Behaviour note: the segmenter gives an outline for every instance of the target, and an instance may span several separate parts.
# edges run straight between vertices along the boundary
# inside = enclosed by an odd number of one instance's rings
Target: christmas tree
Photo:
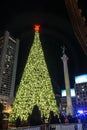
[[[52,111],[57,114],[58,112],[58,110],[56,102],[55,95],[53,91],[51,80],[49,74],[45,60],[44,53],[41,44],[39,36],[39,25],[36,25],[34,29],[35,31],[34,40],[31,48],[30,51],[24,70],[20,83],[15,99],[13,105],[12,112],[10,114],[10,118],[9,116],[10,121],[12,121],[16,120],[20,115],[21,119],[27,120],[29,114],[31,114],[32,110],[35,104],[36,105],[39,107],[42,116],[43,115],[48,118],[50,111]]]

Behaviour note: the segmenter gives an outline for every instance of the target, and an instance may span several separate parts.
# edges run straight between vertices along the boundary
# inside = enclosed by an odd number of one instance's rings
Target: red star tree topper
[[[40,29],[40,25],[36,24],[34,26],[34,30],[37,31],[41,30]]]

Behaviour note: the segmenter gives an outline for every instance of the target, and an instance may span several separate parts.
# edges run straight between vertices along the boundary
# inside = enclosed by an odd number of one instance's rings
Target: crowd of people
[[[47,118],[45,118],[44,114],[41,118],[41,114],[37,106],[36,105],[34,110],[33,108],[32,114],[29,114],[27,121],[20,120],[22,119],[19,117],[17,118],[15,123],[16,125],[16,127],[23,126],[34,126],[46,124],[65,124],[74,123],[78,123],[87,124],[87,115],[83,116],[83,115],[78,116],[66,115],[62,113],[60,113],[57,115],[55,115],[53,111],[50,111],[48,120]]]
[[[48,119],[46,118],[45,118],[44,114],[41,118],[41,113],[37,105],[35,105],[33,109],[31,114],[29,114],[28,118],[26,122],[27,122],[26,125],[32,126],[41,125],[46,123],[50,124],[54,124],[67,123],[78,123],[78,118],[70,115],[66,116],[62,113],[60,113],[57,115],[55,115],[53,111],[50,111]],[[25,121],[24,124],[22,123],[24,122],[22,122],[20,117],[18,117],[16,121],[16,127],[21,126],[19,125],[25,125]]]
[[[49,124],[47,125],[52,124],[65,124],[74,123],[78,123],[87,124],[87,115],[85,115],[73,116],[69,114],[70,115],[67,115],[61,112],[57,114],[59,115],[55,115],[53,111],[50,111],[49,116],[47,119],[44,115],[42,116],[41,117],[41,112],[36,104],[33,109],[31,114],[29,114],[27,120],[25,121],[20,119],[22,118],[20,116],[16,119],[15,124],[16,127],[29,126],[36,126],[38,125]],[[1,115],[2,115],[2,108],[3,110],[2,105],[0,105],[0,111],[1,109],[0,116],[0,127],[1,129],[3,122],[2,124],[3,119]]]

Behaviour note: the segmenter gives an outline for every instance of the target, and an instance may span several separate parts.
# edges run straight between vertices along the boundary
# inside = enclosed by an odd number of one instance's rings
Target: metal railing
[[[12,128],[8,128],[8,130],[83,130],[82,124],[78,123],[80,124],[48,124],[50,125],[46,124],[47,125],[33,126],[21,127],[15,128],[16,127]]]

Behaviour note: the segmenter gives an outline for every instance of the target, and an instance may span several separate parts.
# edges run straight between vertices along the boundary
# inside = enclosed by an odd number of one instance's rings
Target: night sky
[[[61,47],[64,45],[66,49],[66,53],[69,59],[68,62],[70,80],[70,84],[72,88],[74,85],[74,77],[75,75],[79,75],[87,73],[87,57],[81,47],[80,44],[76,38],[69,18],[68,15],[65,5],[64,0],[60,0],[60,3],[56,3],[59,1],[55,0],[55,2],[48,0],[40,0],[34,1],[36,0],[29,1],[29,4],[27,0],[21,1],[11,1],[7,1],[3,0],[0,4],[0,32],[5,32],[3,31],[8,30],[11,34],[11,35],[20,40],[20,44],[18,60],[17,74],[16,83],[16,88],[17,88],[20,81],[21,77],[30,49],[31,46],[33,42],[34,34],[34,30],[33,28],[34,24],[40,24],[41,28],[40,29],[40,38],[43,48],[45,55],[45,57],[49,72],[52,80],[53,86],[56,89],[61,88],[59,89],[65,88],[64,83],[63,64],[61,60],[62,52],[62,51]],[[87,19],[87,10],[86,12],[87,5],[84,0],[79,0],[79,7],[83,9],[83,14]]]

